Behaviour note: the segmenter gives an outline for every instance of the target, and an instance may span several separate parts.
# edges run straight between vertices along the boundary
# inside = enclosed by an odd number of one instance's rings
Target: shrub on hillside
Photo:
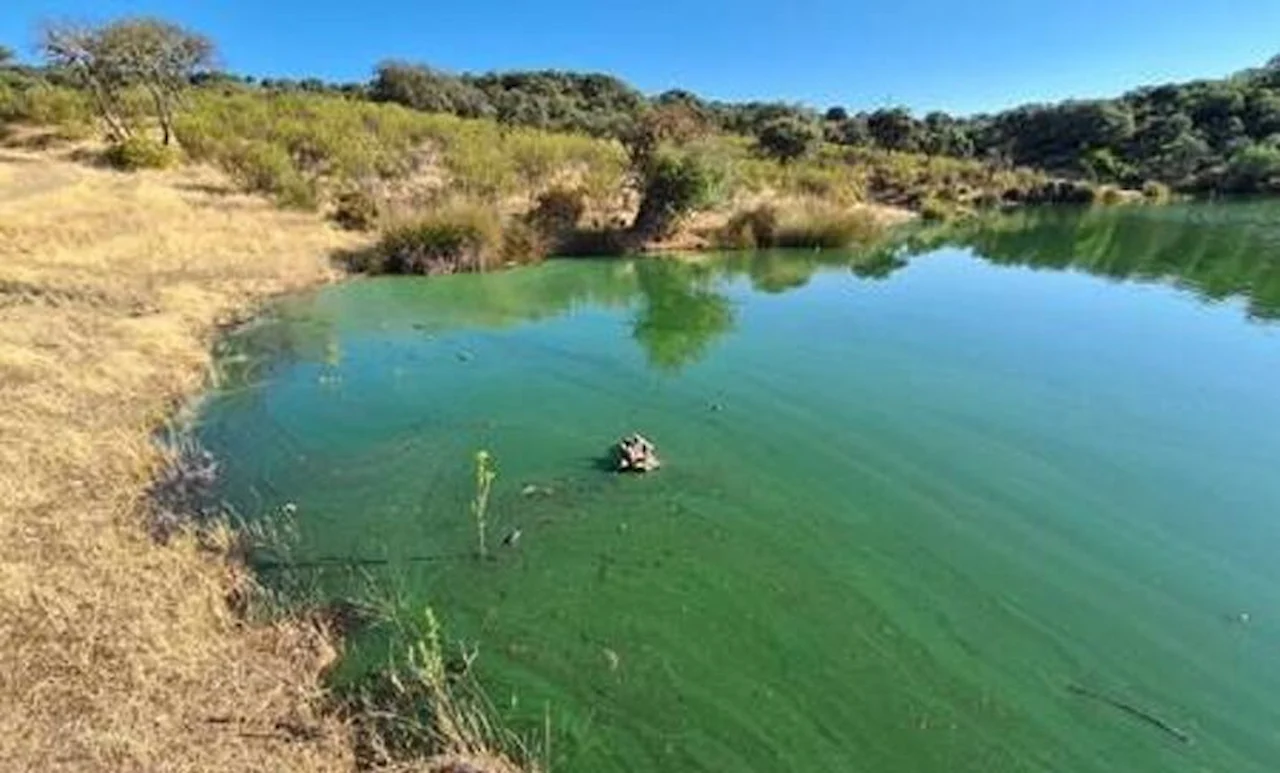
[[[78,90],[42,84],[37,84],[21,89],[12,89],[6,117],[11,120],[46,126],[85,128],[92,126],[93,112],[88,95]]]
[[[681,219],[692,212],[706,207],[713,203],[721,193],[726,177],[726,169],[715,159],[703,152],[686,151],[682,152],[667,151],[656,154],[642,171],[642,186],[641,203],[632,228],[637,237],[644,240],[668,236]]]
[[[295,168],[287,151],[280,146],[259,141],[237,143],[221,152],[216,160],[242,187],[249,191],[271,195],[284,206],[303,209],[313,209],[317,206],[318,198],[314,183],[306,178]]]
[[[763,154],[785,164],[806,155],[819,141],[821,134],[819,127],[812,122],[793,116],[777,118],[767,122],[761,127],[757,135],[758,147]]]
[[[513,220],[503,226],[498,254],[503,264],[523,264],[539,262],[547,257],[553,250],[556,243],[551,236],[525,220]]]
[[[810,211],[785,219],[777,228],[774,246],[782,248],[835,249],[871,243],[884,233],[884,226],[869,212],[860,211],[850,212],[819,210]]]
[[[433,212],[412,221],[391,227],[384,234],[373,254],[375,260],[362,268],[386,273],[435,275],[484,270],[498,261],[502,244],[502,226],[495,211],[476,207],[463,207]]]
[[[717,246],[729,249],[744,249],[767,248],[775,245],[779,218],[776,208],[767,204],[734,214],[720,231],[716,239]]]
[[[136,171],[144,169],[161,169],[174,165],[178,159],[174,150],[148,137],[134,136],[108,146],[102,157],[110,166],[123,171]]]
[[[380,213],[377,201],[371,194],[364,190],[355,188],[342,191],[336,198],[333,219],[339,226],[347,230],[362,231],[371,230],[377,225]]]
[[[179,144],[188,157],[194,161],[208,161],[215,160],[222,149],[226,138],[218,137],[214,129],[209,123],[194,116],[182,115],[175,120],[174,132]]]

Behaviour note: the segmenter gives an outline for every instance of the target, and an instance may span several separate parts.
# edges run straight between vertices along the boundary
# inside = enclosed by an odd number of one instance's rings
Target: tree
[[[757,140],[759,148],[763,153],[783,163],[787,163],[805,155],[819,139],[819,129],[811,122],[795,118],[776,118],[763,125],[758,134]]]
[[[129,18],[97,26],[51,25],[42,32],[41,47],[49,65],[67,72],[89,91],[113,138],[119,142],[133,135],[121,105],[124,91],[140,87],[150,96],[163,132],[164,145],[170,144],[173,131],[173,116],[182,92],[198,74],[212,68],[215,48],[211,40],[199,34],[162,20],[151,18]]]
[[[870,145],[873,139],[868,129],[866,120],[862,115],[851,117],[837,124],[828,124],[827,140],[837,144],[849,146],[863,146]]]
[[[828,109],[824,115],[824,120],[828,122],[842,122],[848,120],[849,116],[848,112],[843,106],[833,106]]]
[[[1226,183],[1229,189],[1240,192],[1274,192],[1280,189],[1280,149],[1266,145],[1252,145],[1237,151],[1230,159],[1226,173]]]
[[[0,44],[0,67],[5,67],[11,64],[16,58],[14,50],[4,45]]]
[[[897,108],[877,110],[867,117],[867,128],[875,142],[882,147],[890,150],[909,151],[918,149],[919,133],[917,122],[906,108]]]

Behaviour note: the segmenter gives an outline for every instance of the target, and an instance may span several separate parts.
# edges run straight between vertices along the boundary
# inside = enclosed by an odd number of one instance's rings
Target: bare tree
[[[171,143],[174,112],[182,93],[195,75],[212,67],[215,49],[211,39],[163,20],[148,18],[128,18],[97,26],[54,24],[46,26],[41,37],[41,47],[48,64],[65,71],[80,81],[91,94],[112,138],[120,141],[133,135],[122,106],[122,93],[131,88],[141,88],[150,96],[163,132],[164,145]]]

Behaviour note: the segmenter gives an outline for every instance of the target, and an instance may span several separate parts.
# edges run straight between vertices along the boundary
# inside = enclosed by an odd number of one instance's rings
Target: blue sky
[[[560,68],[606,71],[621,76],[648,93],[678,86],[719,99],[780,99],[861,109],[893,104],[965,112],[997,109],[1030,101],[1113,95],[1139,84],[1219,76],[1260,63],[1280,52],[1280,0],[879,0],[744,0],[711,2],[694,0],[542,0],[531,2],[484,0],[136,0],[1,0],[0,41],[30,57],[37,22],[48,17],[98,20],[126,14],[156,14],[187,24],[215,38],[227,69],[254,74],[363,81],[377,61],[392,57],[422,61],[449,70]]]

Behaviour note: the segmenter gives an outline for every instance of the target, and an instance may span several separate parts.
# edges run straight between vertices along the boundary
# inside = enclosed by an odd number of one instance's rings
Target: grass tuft
[[[109,146],[102,156],[108,165],[123,171],[136,171],[144,169],[163,169],[176,165],[179,156],[174,149],[147,137],[135,136]]]

